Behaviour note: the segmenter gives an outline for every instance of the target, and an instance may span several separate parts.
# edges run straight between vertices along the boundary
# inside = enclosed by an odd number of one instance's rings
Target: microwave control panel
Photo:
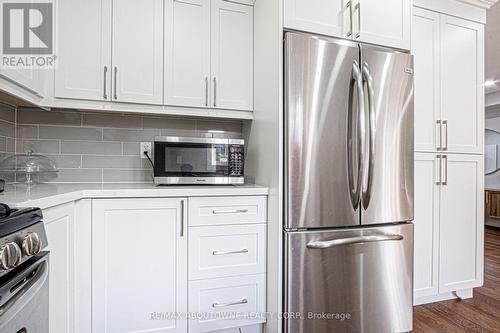
[[[244,146],[242,145],[230,145],[229,148],[229,176],[232,177],[242,177],[244,174]]]

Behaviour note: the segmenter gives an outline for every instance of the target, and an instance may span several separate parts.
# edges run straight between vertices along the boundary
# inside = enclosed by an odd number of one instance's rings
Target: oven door
[[[229,180],[229,164],[228,139],[202,138],[156,137],[155,141],[154,150],[154,175],[156,184],[226,184]]]
[[[48,252],[41,252],[16,268],[16,269],[1,277],[0,282],[0,332],[17,333],[49,333],[49,281]]]

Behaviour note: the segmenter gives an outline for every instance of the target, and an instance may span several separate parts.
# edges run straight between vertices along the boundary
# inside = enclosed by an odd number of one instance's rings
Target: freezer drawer
[[[413,223],[382,226],[314,232],[286,232],[285,290],[285,313],[300,313],[300,318],[289,318],[284,321],[284,331],[288,333],[373,332],[406,332],[412,330],[413,276]]]

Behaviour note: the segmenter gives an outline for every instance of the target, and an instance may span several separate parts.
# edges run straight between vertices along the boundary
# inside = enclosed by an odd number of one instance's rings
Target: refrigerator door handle
[[[393,234],[376,234],[372,235],[369,235],[338,239],[328,240],[319,240],[310,242],[307,244],[307,248],[314,249],[325,249],[338,246],[367,243],[375,242],[388,241],[400,241],[404,239],[403,235]]]
[[[372,188],[373,179],[373,175],[375,156],[375,136],[376,132],[375,115],[375,106],[373,82],[373,78],[370,71],[367,63],[365,62],[362,67],[363,85],[366,83],[368,95],[368,124],[369,134],[368,138],[369,142],[368,147],[368,162],[367,166],[368,168],[366,178],[364,182],[361,198],[364,209],[367,209],[370,203]]]
[[[365,140],[364,113],[364,98],[362,74],[357,61],[354,61],[352,68],[352,74],[349,91],[348,118],[347,122],[348,124],[346,144],[347,144],[347,163],[348,179],[350,195],[352,205],[355,210],[358,208],[362,183],[362,172],[364,168],[365,154],[364,144]],[[354,150],[352,123],[354,110],[353,108],[354,87],[358,95],[357,111],[357,131],[358,139],[357,143],[361,145],[361,146],[358,150],[357,180],[356,185],[354,180],[353,157],[353,148]]]

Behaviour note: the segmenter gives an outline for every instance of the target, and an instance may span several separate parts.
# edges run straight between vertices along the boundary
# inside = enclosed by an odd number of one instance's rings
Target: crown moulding
[[[495,4],[498,0],[457,0],[460,2],[472,5],[478,7],[486,9],[488,9]]]

